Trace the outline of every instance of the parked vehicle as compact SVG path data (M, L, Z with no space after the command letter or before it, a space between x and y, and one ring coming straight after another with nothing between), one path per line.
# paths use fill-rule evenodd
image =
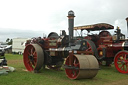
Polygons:
M5 52L5 49L4 48L0 46L0 56L4 56Z
M12 48L12 52L15 53L23 54L26 42L28 39L29 38L15 38L13 39Z

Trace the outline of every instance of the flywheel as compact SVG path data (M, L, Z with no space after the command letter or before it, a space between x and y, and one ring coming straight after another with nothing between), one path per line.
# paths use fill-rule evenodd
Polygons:
M95 44L93 44L95 43L90 40L86 39L85 40L87 43L87 47L86 51L92 51L94 56L95 56L97 60L101 60L105 58L105 56L100 57L98 54L98 52Z

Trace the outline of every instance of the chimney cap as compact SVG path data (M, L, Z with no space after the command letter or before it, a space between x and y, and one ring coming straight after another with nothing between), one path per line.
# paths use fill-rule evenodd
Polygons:
M74 13L71 9L68 13L68 17L75 17L74 14Z
M128 16L126 19L127 23L128 21Z

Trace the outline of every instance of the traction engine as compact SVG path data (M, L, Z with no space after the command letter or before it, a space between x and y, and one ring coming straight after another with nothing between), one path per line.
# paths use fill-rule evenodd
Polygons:
M99 68L99 64L95 56L94 55L93 48L92 50L91 46L93 43L94 42L88 39L80 39L76 38L73 36L74 20L74 13L73 11L69 11L68 14L68 20L69 26L68 31L69 29L69 34L68 36L64 30L62 30L60 37L57 33L53 32L50 33L47 38L43 38L39 37L40 38L34 38L29 42L27 42L24 52L23 56L24 64L27 70L31 72L38 72L42 67L44 68L48 67L46 68L58 70L63 66L64 69L65 67L65 71L68 78L73 79L90 78L92 78L96 76L98 72ZM65 59L66 59L64 66L63 64Z
M106 66L110 66L113 61L116 68L120 73L124 73L124 74L128 73L128 39L125 39L125 35L121 33L121 31L118 26L117 28L114 35L111 35L109 31L106 30L114 29L114 26L113 26L109 24L103 23L98 23L100 24L89 25L74 27L74 30L81 30L81 35L82 35L83 30L87 30L88 32L92 31L94 33L94 31L99 31L99 34L91 34L87 34L87 36L81 36L80 38L80 39L83 38L88 41L86 42L89 43L91 51L92 51L95 57L96 57L100 64L105 64ZM127 27L128 25L128 18L126 18L127 22ZM127 30L128 32L128 29Z

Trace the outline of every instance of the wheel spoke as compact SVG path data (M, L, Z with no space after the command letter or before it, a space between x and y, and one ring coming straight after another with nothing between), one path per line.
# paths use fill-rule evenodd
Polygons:
M118 66L119 65L123 64L121 62L117 62Z
M126 59L126 55L125 53L123 60L125 61Z
M124 68L124 65L123 64L120 68L121 70L123 66Z
M34 61L31 63L35 66L36 65L36 61Z
M73 78L74 77L73 70L71 70L71 74Z
M76 67L80 66L79 65L77 58L74 58L74 63L72 64Z
M74 73L72 69L71 72L72 77L74 77Z
M119 62L121 62L121 60L116 61Z
M75 65L76 62L77 64L77 59L75 58L73 60Z
M34 48L32 46L31 50L31 54L33 54L33 52Z
M37 54L33 55L34 60L37 59L37 55L35 55ZM35 53L36 53L36 52L35 51Z
M32 55L31 54L31 53L28 49L27 52L28 56Z
M31 68L33 69L33 66L30 60L28 63Z
M77 76L78 72L77 70L73 70L73 77L76 76Z
M90 51L91 49L91 47L90 47L85 51Z
M123 71L125 71L124 64L123 66Z
M121 55L119 58L122 62L123 58Z
M33 55L36 55L36 51L35 52L34 50Z
M128 69L127 63L125 63L125 64L126 68L126 72Z
M79 63L73 65L76 67L80 66L79 65Z

